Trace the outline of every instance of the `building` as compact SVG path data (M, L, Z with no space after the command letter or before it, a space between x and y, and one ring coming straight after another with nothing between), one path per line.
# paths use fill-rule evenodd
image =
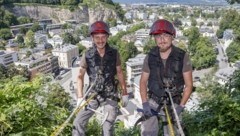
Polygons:
M81 43L84 47L88 48L92 47L93 43L91 37L86 37L88 38L84 38L84 39L80 41L80 45ZM112 33L112 32L111 31L111 33Z
M143 52L144 47L147 42L148 39L139 39L134 42L134 46L136 47L138 51Z
M9 43L5 46L7 52L8 51L13 51L17 52L19 49L18 44L16 42L15 43L13 39L11 39L7 42Z
M149 33L150 29L140 29L135 32L136 39L144 39L149 37Z
M138 55L134 58L127 59L129 60L126 63L127 78L127 82L128 84L132 84L133 80L136 76L140 75L142 71L142 68L145 56L147 55L144 54L140 54Z
M226 50L231 43L234 39L235 37L233 33L233 30L231 29L226 29L223 34L224 45L223 46L224 51L226 51Z
M78 47L74 45L69 44L67 45L61 45L52 50L52 52L53 56L57 56L58 58L59 66L63 68L68 68L72 67L72 63L75 58L79 56L79 51Z
M211 27L201 26L203 27L199 28L200 35L201 33L203 37L214 37L215 35L215 34L212 28Z
M138 19L145 20L148 18L148 14L144 12L139 13L137 15Z
M233 67L226 67L228 68L219 69L215 74L216 78L218 82L219 83L223 85L227 83L228 81L229 83L229 81L232 76L234 72L237 68Z
M34 38L36 43L38 44L47 43L47 38L48 40L47 35L39 33L35 33Z
M9 65L14 63L14 62L18 61L18 56L17 52L13 51L6 51L0 50L0 64L3 64L5 66L9 66Z
M63 39L58 35L54 35L51 39L47 39L48 41L46 42L50 43L53 47L56 47L58 45L62 45L63 41Z
M44 74L51 73L57 69L58 69L58 65L56 65L57 63L57 57L52 56L48 55L41 55L33 54L32 56L28 58L21 61L15 62L16 67L17 66L19 65L27 67L29 71L30 75L30 77L31 79L35 77L37 74L42 73Z

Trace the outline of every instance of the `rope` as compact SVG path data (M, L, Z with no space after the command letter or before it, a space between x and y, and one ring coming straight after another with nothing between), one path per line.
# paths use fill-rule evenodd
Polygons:
M170 100L174 115L177 122L178 128L180 132L180 134L181 136L185 136L185 134L184 133L181 125L180 122L178 115L174 106L174 104L171 94L167 88L166 92L168 93Z
M174 136L174 132L173 125L171 121L171 119L167 108L166 103L164 103L164 107L167 118L169 130L170 130L170 135L173 136Z
M86 101L84 104L76 108L75 109L71 114L65 121L64 123L63 123L55 129L55 131L50 135L53 136L57 136L63 131L61 130L65 130L64 129L73 116L75 115L84 107L97 95L95 93L94 95L90 95L92 96L88 99Z
M96 77L93 83L93 85L92 83L90 87L86 92L86 93L83 98L80 102L79 106L80 104L80 106L75 108L74 110L70 115L65 121L65 122L61 124L61 125L57 127L51 135L52 136L58 136L66 126L69 121L70 121L72 117L78 113L84 106L87 106L85 105L89 103L88 102L94 98L97 94L98 93L93 93L90 97L90 99L89 97L83 105L81 105L81 104L88 95L92 89L94 87L95 87L97 80L99 76L100 75L96 74Z

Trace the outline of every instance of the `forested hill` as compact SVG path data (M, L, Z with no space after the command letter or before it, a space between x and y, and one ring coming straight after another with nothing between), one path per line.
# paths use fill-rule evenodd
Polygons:
M39 3L44 4L63 5L76 5L80 3L82 3L87 0L1 0L0 3L1 4L17 3ZM113 0L96 0L99 1L104 2L110 4L115 4L111 1Z

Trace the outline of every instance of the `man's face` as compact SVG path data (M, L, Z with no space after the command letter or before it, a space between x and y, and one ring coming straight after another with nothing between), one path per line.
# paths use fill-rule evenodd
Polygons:
M107 42L108 38L108 34L102 33L95 33L97 34L92 34L92 38L93 42L96 46L97 48L102 49L104 48Z
M165 33L160 34L154 35L155 40L157 45L160 49L160 52L165 52L171 48L171 45L173 40L173 36L169 34Z

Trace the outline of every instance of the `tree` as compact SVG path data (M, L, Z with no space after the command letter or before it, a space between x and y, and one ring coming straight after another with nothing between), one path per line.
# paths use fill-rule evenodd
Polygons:
M16 76L9 80L5 80L5 82L1 82L0 94L0 103L1 101L0 110L0 116L1 114L0 122L1 134L4 135L50 135L56 127L62 123L69 116L69 112L71 111L69 94L65 92L61 86L51 81L52 79L51 77L42 75L35 78L30 82L26 81L26 79L21 76ZM63 132L62 134L65 135L69 134L72 129L68 126Z
M191 18L191 26L195 27L197 25L197 21L193 18Z
M4 18L4 20L8 26L15 25L19 24L18 23L16 16L15 16L11 13L7 11L6 10L3 20Z
M22 35L17 35L15 42L19 44L24 44L24 39Z
M39 23L35 22L30 29L31 30L34 32L35 32L41 29L41 25L40 27Z
M79 43L77 45L79 49L79 53L81 56L86 49L86 47Z
M88 26L83 24L80 28L79 31L79 33L83 35L84 37L88 37L89 35L89 27Z
M108 23L110 27L113 27L117 25L117 20L114 18L110 18L107 20L107 24Z
M3 40L7 40L11 38L12 36L11 31L10 33L10 29L6 28L2 28L4 29L0 29L0 38L5 39Z
M194 136L201 135L208 135L217 136L222 135L235 136L240 134L239 127L240 129L240 113L239 115L240 109L240 70L234 72L233 77L225 85L221 85L212 81L212 79L209 80L204 88L200 89L201 90L200 94L202 97L200 103L199 108L196 112L188 113L184 116L184 122L186 127L188 131L188 135Z
M182 26L182 24L181 20L180 20L177 18L175 18L173 22L174 26L178 27Z
M19 23L20 24L24 24L33 22L32 21L32 19L28 17L22 16L18 17L17 19Z
M30 30L26 33L25 41L25 45L30 48L32 48L36 47L36 43L34 37L34 32Z
M240 0L226 0L229 4L240 3Z
M236 41L232 42L226 50L227 56L228 56L228 60L233 63L238 60L240 59L240 47L239 49L240 45L239 42L234 42Z
M25 35L26 34L28 30L24 27L20 27L19 32L21 34Z
M181 41L177 44L177 48L178 47L184 50L185 51L187 51L186 43L185 43L182 41Z
M191 55L195 55L194 54L196 51L196 43L198 42L200 35L199 31L197 27L191 27L191 28L186 30L185 32L184 30L184 35L188 37L189 43L189 44L188 48Z
M143 49L143 53L145 54L149 52L152 48L156 46L155 40L151 38L150 38L146 44Z
M216 55L213 49L213 47L209 39L205 37L201 37L197 43L196 44L196 49L194 55L192 57L193 61L192 64L193 62L193 67L197 69L207 68L213 66L215 63L216 59Z
M128 42L130 43L125 42L121 42L120 46L119 44L120 48L121 60L122 62L126 62L129 58L131 58L135 57L138 53L138 51L136 47L135 47L133 42ZM125 67L125 63L122 63L123 67Z
M62 36L64 45L65 44L69 44L70 43L74 45L77 43L77 42L71 33L66 32L66 34L65 32Z

